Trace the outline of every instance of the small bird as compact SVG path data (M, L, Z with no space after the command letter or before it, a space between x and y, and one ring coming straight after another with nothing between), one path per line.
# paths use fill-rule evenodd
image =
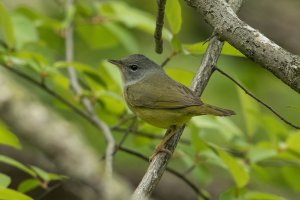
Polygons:
M119 60L110 59L109 62L117 66L121 71L123 82L123 91L126 103L133 113L143 120L152 125L161 128L168 129L163 140L161 142L156 148L154 153L151 157L151 159L161 151L172 153L165 149L164 145L175 133L175 129L189 121L191 117L201 115L229 116L235 114L233 111L216 107L203 103L195 93L185 86L169 77L165 72L162 67L143 55L139 54L134 54Z

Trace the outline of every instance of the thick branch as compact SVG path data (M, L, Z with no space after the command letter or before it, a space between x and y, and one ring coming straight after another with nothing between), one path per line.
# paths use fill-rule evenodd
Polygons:
M222 38L227 41L247 56L263 66L263 67L271 72L286 84L299 93L300 93L300 56L294 55L282 48L259 32L251 27L247 24L239 19L230 6L223 0L185 0L187 4L194 8L203 15L204 19L209 23Z
M154 190L161 178L166 168L170 158L170 155L165 153L160 153L153 159L148 168L146 173L133 194L132 199L137 200L143 200L148 198ZM219 41L215 37L210 43L209 47L200 66L198 71L195 76L191 85L191 89L198 95L202 94L203 91L212 73L213 68L221 52L222 47L223 43ZM185 126L183 126L176 129L176 133L166 144L165 148L173 152L175 149L184 130ZM236 11L238 10L242 3L242 0L231 0L230 2L233 6ZM199 195L204 199L208 199L210 198L203 193Z

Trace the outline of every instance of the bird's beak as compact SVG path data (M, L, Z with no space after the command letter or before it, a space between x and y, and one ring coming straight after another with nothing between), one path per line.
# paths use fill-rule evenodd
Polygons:
M123 63L121 60L109 59L108 58L108 62L110 62L110 63L115 65L121 67Z

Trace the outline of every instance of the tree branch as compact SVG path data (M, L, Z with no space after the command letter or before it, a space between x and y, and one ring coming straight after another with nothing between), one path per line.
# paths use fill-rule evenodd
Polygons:
M157 0L157 5L158 9L156 21L156 26L154 34L155 44L155 51L160 54L163 52L163 46L162 33L164 22L164 18L165 8L166 0Z
M153 159L148 168L146 173L133 194L132 199L137 200L143 200L148 198L154 190L162 176L170 159L170 155L166 153L161 152ZM213 37L215 38L210 42L209 47L206 52L203 59L198 71L196 74L190 87L197 95L201 95L211 75L213 70L213 66L215 65L218 58L220 54L223 43L217 40L217 37ZM177 145L185 127L185 125L176 129L175 135L166 143L165 148L169 150L169 151L173 153ZM230 2L234 6L234 10L238 10L242 3L242 0L231 0ZM201 197L206 200L210 198L205 195Z
M113 156L115 145L115 141L110 130L110 129L106 123L101 120L100 119L96 114L93 107L92 103L87 97L83 96L81 99L81 102L86 110L90 118L99 130L101 130L105 138L107 143L106 154L106 170L108 178L112 176L113 166ZM73 60L74 55L74 51L73 36L74 30L73 24L69 24L66 28L65 50L66 52L66 61L71 63L74 59ZM71 88L76 95L81 96L81 87L78 81L77 76L75 69L71 66L69 67L68 68L68 72L70 80L70 84ZM69 9L72 5L73 7L73 0L68 0L66 3L66 9Z
M294 90L300 93L300 58L298 55L294 55L284 49L241 20L238 17L233 11L229 4L222 0L185 0L188 5L196 9L212 27L214 27L216 32L225 40L235 47L251 59L260 64L266 69L273 73L277 77Z

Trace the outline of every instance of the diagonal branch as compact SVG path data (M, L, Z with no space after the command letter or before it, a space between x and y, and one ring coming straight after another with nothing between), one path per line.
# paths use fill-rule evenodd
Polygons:
M188 5L196 9L212 27L214 27L216 32L225 40L235 47L251 59L260 64L266 69L273 73L274 75L297 92L300 93L300 57L289 52L284 49L247 24L238 18L229 5L225 0L185 0Z
M136 189L132 197L133 200L143 200L148 198L154 190L159 182L165 170L170 159L170 155L165 153L159 153L152 161L149 166L143 178ZM218 41L217 37L214 37L210 43L208 48L204 56L204 58L200 66L198 71L195 76L191 85L191 89L198 95L201 95L213 71L213 67L216 63L221 51L223 44L222 42ZM185 124L177 129L175 134L166 144L165 148L172 152L174 152L175 149L184 130ZM242 0L231 0L230 2L236 11L239 9L242 3ZM206 200L210 199L208 196L203 194L201 197Z
M106 170L108 177L112 177L113 161L113 155L115 144L115 142L111 132L109 126L98 117L95 112L91 101L86 97L82 97L81 102L86 110L90 118L97 127L100 131L101 130L105 138L107 143L106 154ZM69 24L66 28L65 50L66 52L66 61L68 62L72 62L74 58L74 47L73 38L74 30L73 24ZM68 66L68 71L70 82L70 84L71 88L76 95L81 96L81 87L78 81L77 76L75 69L71 66L69 68ZM73 0L68 0L66 3L66 9L69 9L73 4Z

